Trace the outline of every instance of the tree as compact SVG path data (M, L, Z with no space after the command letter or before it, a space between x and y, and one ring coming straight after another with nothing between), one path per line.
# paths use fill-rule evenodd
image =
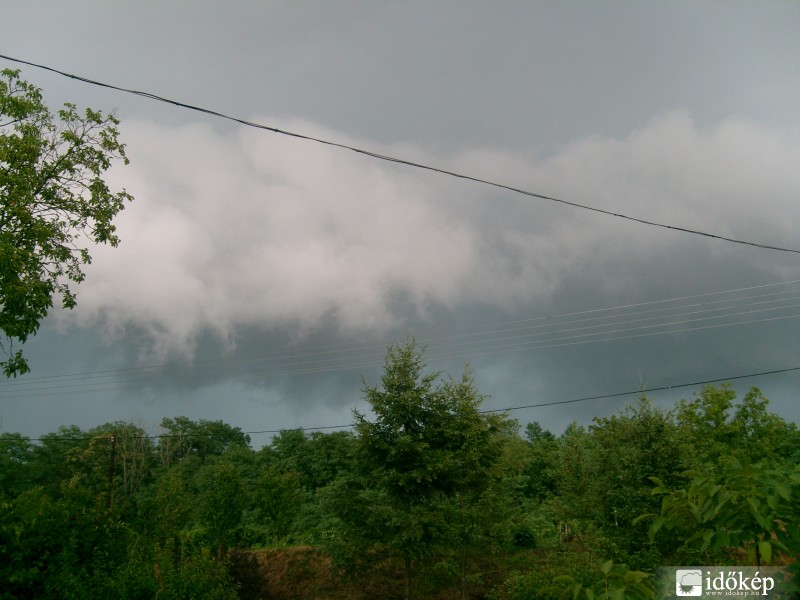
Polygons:
M736 393L728 383L717 387L709 385L691 400L682 400L677 407L677 421L684 447L687 453L687 463L694 468L704 468L709 463L723 468L725 463L733 458L755 462L766 459L772 459L780 453L780 449L790 436L792 429L782 418L768 411L768 401L757 387L751 388L739 404L734 404Z
M60 426L56 432L43 435L39 443L33 447L33 454L28 464L31 481L36 485L42 486L49 495L56 498L60 497L63 483L73 478L76 470L84 467L80 460L73 460L73 457L89 448L89 437L77 426Z
M222 558L228 549L242 518L242 513L245 507L244 486L237 467L224 459L203 466L197 476L199 486L197 498L198 517L205 528L210 542L217 548L217 557Z
M526 442L526 458L522 473L525 478L524 492L527 497L538 501L543 500L554 493L557 483L556 475L558 467L558 443L555 436L550 431L546 430L537 422L527 423L525 431Z
M118 119L87 108L81 115L74 104L66 104L54 116L43 102L41 90L19 78L18 70L2 70L0 74L0 331L5 340L0 346L7 358L0 363L7 377L25 373L30 369L21 351L14 348L16 342L23 343L36 332L54 303L54 296L60 295L65 309L76 306L76 296L70 285L80 283L85 277L82 267L92 260L86 243L106 243L116 247L119 242L112 220L132 196L124 190L113 194L102 177L104 173L117 158L127 164L124 147L118 140Z
M478 392L471 371L467 368L459 380L450 379L440 388L452 416L445 420L445 433L449 439L456 479L453 489L444 502L448 525L444 551L452 555L451 561L458 575L461 599L467 598L467 562L469 558L485 558L491 548L509 545L513 532L514 508L507 477L507 465L502 464L505 444L513 437L518 437L516 421L508 421L504 415L481 413L479 409L485 397Z
M586 522L591 522L597 508L594 492L595 469L593 463L596 441L583 426L573 421L558 438L558 454L556 472L556 495L553 504L559 520L558 524L559 536L563 541L569 540L580 531L585 529Z
M652 495L649 477L655 476L670 483L675 480L682 469L681 461L680 442L671 414L653 405L643 395L637 405L629 406L620 414L605 418L595 418L589 430L597 442L591 463L595 469L593 480L593 498L596 508L594 519L615 548L624 552L619 558L638 568L652 568L660 562L659 549L647 543L644 528L632 526L633 520L643 513L657 510L658 502Z
M699 550L706 565L714 558L708 555L722 549L739 547L747 551L750 562L760 566L771 562L774 548L790 555L800 551L800 534L796 525L800 519L800 466L780 466L776 468L764 463L751 464L733 459L722 475L688 471L683 474L690 480L684 488L671 488L657 477L650 477L656 486L652 493L663 497L660 514L641 515L637 521L652 520L650 531L651 540L660 531L671 531L684 542L683 551Z
M66 598L79 599L97 597L97 583L108 578L124 561L128 533L123 523L104 514L98 514L88 506L77 503L71 498L52 499L40 486L24 492L9 502L0 500L0 599L25 598L57 599Z
M256 511L266 523L272 541L284 541L290 533L294 523L301 514L306 500L306 495L303 490L300 481L300 475L294 471L279 472L268 468L263 470L257 481L258 485L256 493Z
M219 456L232 448L249 448L250 439L249 435L243 433L239 427L235 427L219 421L212 421L201 419L196 422L183 416L179 416L174 419L168 418L161 419L161 427L167 432L159 436L159 452L161 464L168 467L174 462L189 456L197 456L203 463L210 456Z
M554 578L553 584L542 590L543 594L556 595L561 600L652 600L655 596L652 574L640 571L632 571L614 563L611 559L598 564L593 580L590 585L585 585L576 580L571 576L565 575Z
M298 474L303 488L308 492L314 492L332 482L340 472L353 470L355 439L351 432L343 431L328 433L314 432L307 436L302 430L282 430L262 452L274 461L274 467L280 472L294 472Z
M0 499L5 496L12 498L17 496L31 486L29 469L33 453L33 445L18 433L2 433L0 437Z
M634 527L631 522L642 514L658 510L658 500L652 496L650 477L658 477L671 484L682 470L680 440L671 413L660 410L642 396L636 405L628 406L616 416L594 419L586 433L576 429L561 439L561 458L556 505L563 520L578 527L579 533L588 533L601 555L637 568L651 568L660 562L660 548L648 543L644 526Z
M480 497L503 450L497 436L505 430L503 416L483 414L478 410L483 398L476 390L468 370L461 379L439 383L440 373L426 373L423 353L412 339L403 344L392 345L387 352L381 387L364 385L364 394L376 417L373 422L355 410L355 426L359 436L357 459L363 476L362 489L342 482L339 490L351 494L351 501L340 507L346 535L356 539L365 550L397 556L402 560L405 574L404 593L406 599L411 597L412 568L417 561L431 557L455 539L457 544L471 544L474 537L466 506ZM465 515L463 522L450 522L454 512Z

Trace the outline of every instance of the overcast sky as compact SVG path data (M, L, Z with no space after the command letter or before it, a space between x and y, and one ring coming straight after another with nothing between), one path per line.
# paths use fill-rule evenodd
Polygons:
M27 348L33 373L0 386L0 430L37 436L71 423L87 429L109 421L134 421L155 433L162 417L223 420L248 431L347 424L355 407L363 408L362 379L376 384L386 345L409 334L428 344L429 365L457 376L469 361L490 409L545 403L800 367L800 255L668 230L260 130L22 65L22 76L41 87L51 108L68 101L106 111L116 110L131 164L112 168L108 182L136 197L118 218L119 248L96 248L74 311L54 310ZM658 3L611 2L35 2L5 1L0 22L0 53L121 87L137 89L274 127L432 166L635 218L781 248L800 249L800 35L800 3L674 1ZM629 396L511 412L523 423L536 420L558 433L571 421L613 414L634 398ZM785 419L799 420L796 371L735 381L737 391L757 384ZM692 387L651 394L665 407L700 390ZM21 67L0 58L2 68Z

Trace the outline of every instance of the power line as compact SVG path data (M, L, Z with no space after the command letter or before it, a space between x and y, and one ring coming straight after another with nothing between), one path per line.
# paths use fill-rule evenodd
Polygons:
M77 81L143 97L238 123L250 127L346 150L377 159L453 177L467 181L497 188L523 195L634 222L641 224L763 249L800 254L800 250L737 239L694 229L652 221L526 190L498 182L375 152L346 144L286 130L224 114L214 110L159 96L153 93L130 89L94 80L81 76L69 73L47 66L0 54L0 58L52 72Z
M792 287L797 281L790 281L639 303L495 323L489 323L427 335L421 341L430 348L427 357L434 360L495 354L502 352L559 347L754 323L800 316L792 314L766 319L719 323L704 327L698 325L702 321L727 320L753 314L785 310L798 306L789 302L800 298ZM380 366L381 360L375 356L385 350L385 344L373 343L315 347L301 352L285 351L239 361L204 361L193 366L202 366L206 375L222 369L227 373L271 374L275 376L305 375ZM47 390L64 393L79 393L101 391L134 385L146 385L179 378L180 374L154 371L190 365L169 363L144 367L9 380L0 383L0 397L41 395ZM766 291L742 297L741 292ZM645 310L630 311L629 308L655 307Z
M744 379L749 378L778 374L800 370L800 366L755 373L680 384L641 389L633 391L624 392L586 397L575 399L511 407L504 409L498 409L479 411L483 413L489 413L510 411L567 404L638 394L645 394L649 392L668 391L668 390L685 388Z
M508 321L500 324L512 324L533 321L547 320L568 317L587 315L596 313L613 311L677 302L687 300L692 300L742 292L795 284L800 283L800 280L792 280L788 281L744 287L714 292L708 292L697 294L628 304L611 307L596 308L576 312L564 313L540 317L536 317L515 321ZM736 301L734 300L720 300L714 302L723 302Z
M588 323L611 319L625 319L614 324L632 323L646 319L629 319L634 316L649 315L654 319L663 319L724 310L726 304L748 302L747 306L778 302L775 297L793 295L783 300L796 300L799 290L785 287L800 283L800 280L790 281L711 292L573 312L554 314L511 321L491 322L453 329L428 329L424 341L426 345L435 347L450 342L457 343L460 348L491 340L479 339L515 332L549 328L548 334L555 335L571 324ZM127 376L138 380L161 376L155 370L188 367L202 367L207 371L216 365L229 371L239 366L256 365L271 362L278 368L302 368L339 361L343 358L365 360L386 349L386 344L378 343L360 344L314 346L301 352L286 351L234 361L212 360L193 362L156 364L138 367L31 377L0 381L0 388L14 389L35 387L52 383L96 380ZM783 287L784 291L775 291L742 297L724 297L746 292L758 291ZM632 312L627 309L657 306L660 308ZM674 305L688 300L703 300L695 303ZM702 309L688 313L685 309L698 307ZM674 314L657 314L675 310ZM598 328L603 325L592 325L587 327ZM663 326L676 324L673 320ZM773 300L750 301L765 298Z
M791 314L736 322L705 325L697 325L675 329L641 332L641 331L655 326L642 326L597 333L566 336L550 340L524 339L516 341L506 339L486 341L484 345L471 347L463 346L456 349L443 349L436 352L429 352L425 357L431 360L471 359L475 357L530 350L541 350L595 343L634 339L671 334L683 333L791 319L800 318L800 314ZM300 366L292 369L282 369L268 366L257 369L249 369L240 373L258 374L267 371L266 377L276 377L323 374L379 367L384 361L371 355L357 356L344 356L338 359L330 359L326 362ZM16 391L3 390L6 398L18 399L57 394L95 393L115 390L128 387L158 383L152 379L150 381L130 380L119 383L109 382L60 384ZM691 320L665 324L672 326L697 320ZM162 379L172 376L163 375ZM613 337L595 337L603 335Z
M535 408L586 402L596 400L666 391L745 379L800 371L800 366L758 372L692 382L667 385L652 388L638 389L599 395L586 396L578 398L502 408L481 410L478 414L502 413ZM279 434L284 431L315 431L349 429L355 427L354 423L311 427L303 427L235 432L244 435L269 434ZM133 439L169 439L210 438L219 437L220 434L181 433L183 434L161 434L134 436L127 436ZM88 441L109 436L112 432L104 433L93 436L84 436L52 438L32 438L22 437L26 441ZM7 438L0 436L0 441L12 441Z

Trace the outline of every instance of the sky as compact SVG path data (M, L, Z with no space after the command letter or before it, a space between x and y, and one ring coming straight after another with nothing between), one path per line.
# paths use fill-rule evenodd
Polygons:
M113 165L106 180L135 198L116 219L121 246L94 248L75 310L54 309L25 348L33 372L0 385L0 430L36 437L73 423L85 430L107 422L128 420L155 434L163 417L221 420L249 432L348 425L354 409L365 410L363 386L378 384L386 346L413 336L426 347L428 367L459 378L468 363L487 410L545 404L651 389L650 399L667 408L702 389L688 384L800 367L800 255L681 232L688 229L779 248L800 250L796 226L800 215L800 4L782 1L561 2L115 2L6 0L0 21L0 53L119 87L140 90L264 125L566 201L562 203L256 128L0 59L0 68L20 68L54 110L66 101L117 114L130 165ZM617 413L637 397L631 394L508 412L523 424L534 420L554 431ZM800 421L799 370L731 381L740 394L755 384L786 420ZM269 442L270 433L252 433L254 446ZM678 228L655 227L610 213Z

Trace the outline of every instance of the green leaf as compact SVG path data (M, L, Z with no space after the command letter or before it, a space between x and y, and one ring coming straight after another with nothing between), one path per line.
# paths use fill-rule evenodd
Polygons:
M613 566L613 560L608 560L600 564L600 569L602 573L606 576L608 576Z
M790 501L791 497L791 493L790 489L786 486L780 483L776 483L774 486L775 491L786 501Z
M651 526L649 533L649 537L652 542L654 538L657 533L666 522L666 517L658 517Z
M581 584L576 582L572 587L572 598L573 600L577 600L579 598L581 591L584 588Z
M625 588L613 588L609 590L609 600L625 600L626 592Z
M703 533L702 537L703 543L700 550L706 550L711 544L712 540L714 536L714 530L708 530Z
M752 515L757 518L761 516L761 511L759 506L753 497L747 497L745 500L749 506L752 512Z
M27 360L22 355L21 351L18 351L10 357L7 361L0 361L0 367L2 367L4 373L7 378L15 377L18 375L23 375L29 372L30 370Z
M637 517L632 520L632 525L637 525L642 522L646 520L654 520L660 516L656 513L647 513L649 514L644 514Z
M768 541L759 541L758 546L759 552L762 558L764 563L769 564L772 558L772 544Z
M767 503L770 509L774 511L778 509L779 504L778 497L779 496L771 494L767 496Z
M19 72L4 70L0 74L0 169L0 336L7 338L0 346L10 358L0 363L7 378L24 373L29 369L21 354L12 350L13 342L23 343L38 331L40 324L54 304L54 296L61 296L65 309L75 306L75 294L67 284L83 282L82 266L90 262L89 249L81 246L81 238L114 246L118 242L112 220L132 197L124 191L113 194L101 177L114 160L125 160L124 144L119 143L115 117L88 110L85 118L80 116L73 105L66 105L63 110L51 113L43 102L40 89L19 79Z

